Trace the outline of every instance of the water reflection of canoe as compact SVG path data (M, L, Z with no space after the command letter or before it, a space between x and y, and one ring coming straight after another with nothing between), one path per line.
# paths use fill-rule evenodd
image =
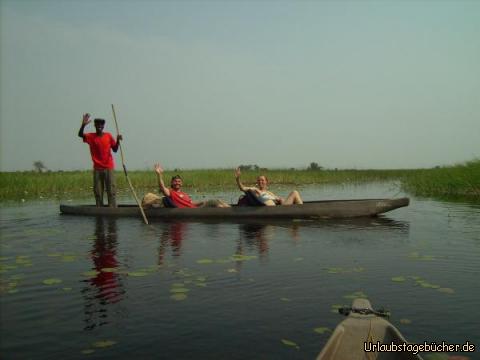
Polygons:
M151 208L145 210L147 218L178 219L187 219L191 218L202 219L239 219L254 218L259 219L263 218L290 219L335 219L373 216L409 205L409 198L399 198L397 199L375 199L314 201L306 202L302 205L280 206L233 206L229 208L212 208L208 207L196 208ZM60 211L64 214L94 216L139 216L139 208L135 205L121 205L117 208L99 207L88 205L60 205Z
M407 342L398 330L390 323L373 310L369 301L365 299L355 299L353 303L347 318L337 326L324 347L318 356L316 360L360 360L371 359L422 360L420 356L407 351L379 352L365 351L368 350L373 350L373 345L382 344L389 345L393 343L397 345L407 344Z

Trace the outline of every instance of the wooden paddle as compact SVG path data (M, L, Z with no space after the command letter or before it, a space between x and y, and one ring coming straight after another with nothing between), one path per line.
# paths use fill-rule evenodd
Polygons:
M148 224L148 221L144 211L136 194L132 184L129 178L128 174L124 160L123 149L120 142L119 144L122 163L122 164L127 181L139 208L144 220L145 224ZM119 134L119 130L115 111L113 103L112 106L112 111L117 133L118 136Z

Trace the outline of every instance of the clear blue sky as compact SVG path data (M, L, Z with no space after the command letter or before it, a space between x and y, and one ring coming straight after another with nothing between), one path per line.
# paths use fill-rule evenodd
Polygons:
M257 164L262 167L303 167L314 161L326 167L351 168L410 168L452 164L480 157L480 1L201 1L99 1L0 0L0 125L1 135L0 170L7 171L31 169L33 161L40 160L52 170L90 169L91 163L88 148L76 135L84 111L107 119L107 131L115 132L110 105L115 103L128 169L149 169L156 160L168 168L206 168L231 167L241 164ZM116 155L117 168L121 158Z

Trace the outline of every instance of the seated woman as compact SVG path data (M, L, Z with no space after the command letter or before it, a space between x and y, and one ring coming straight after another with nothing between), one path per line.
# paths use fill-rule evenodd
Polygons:
M164 171L159 164L155 164L154 169L157 175L159 188L160 192L165 196L162 200L164 206L167 207L189 208L202 207L230 207L230 205L221 200L210 200L198 202L194 203L189 196L189 195L182 191L183 179L178 175L172 177L171 182L170 188L166 187L163 180L163 175L162 177Z
M246 193L253 194L260 203L267 206L300 204L303 204L303 201L298 191L294 190L288 195L286 199L281 198L268 190L268 180L266 176L260 175L257 179L257 187L246 187L242 184L240 180L241 172L240 168L235 169L235 174L236 182L240 190Z

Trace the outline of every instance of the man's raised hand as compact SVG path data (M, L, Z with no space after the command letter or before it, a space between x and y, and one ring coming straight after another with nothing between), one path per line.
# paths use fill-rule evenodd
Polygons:
M162 174L164 171L162 167L161 167L159 163L157 163L154 165L154 169L155 171L158 175L162 175Z
M237 179L240 177L241 173L241 171L239 167L238 166L235 170L234 174Z
M85 126L91 122L90 118L90 114L89 113L85 113L83 116L82 122L82 126Z

